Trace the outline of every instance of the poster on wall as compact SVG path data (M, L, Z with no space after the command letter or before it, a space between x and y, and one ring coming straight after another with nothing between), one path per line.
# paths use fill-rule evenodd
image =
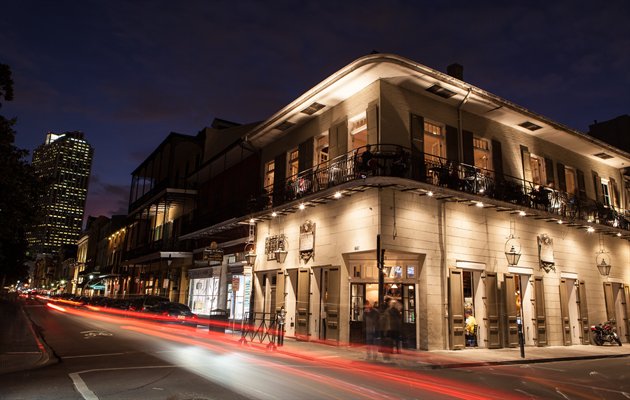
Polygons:
M540 268L547 272L547 273L554 269L555 272L555 264L553 250L553 240L548 234L543 234L538 237L538 242L539 256Z
M300 232L299 249L300 257L306 264L312 257L314 260L314 245L315 225L316 224L307 219L300 227Z

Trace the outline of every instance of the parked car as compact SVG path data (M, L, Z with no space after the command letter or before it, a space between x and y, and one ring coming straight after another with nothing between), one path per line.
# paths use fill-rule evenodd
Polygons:
M170 323L175 323L184 325L195 326L196 328L198 316L192 312L189 307L183 304L175 302L161 302L153 306L146 308L143 312L160 316L160 321Z
M131 299L129 305L128 309L131 311L144 311L148 308L164 302L168 302L170 301L167 297L152 295L146 295Z

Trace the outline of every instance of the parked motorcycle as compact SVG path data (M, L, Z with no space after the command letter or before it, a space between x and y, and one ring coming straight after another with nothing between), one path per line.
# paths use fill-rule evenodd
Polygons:
M593 335L593 339L596 345L601 346L605 342L613 343L616 342L620 346L622 345L621 341L617 334L613 325L615 321L607 321L602 324L594 325L591 326L591 330Z

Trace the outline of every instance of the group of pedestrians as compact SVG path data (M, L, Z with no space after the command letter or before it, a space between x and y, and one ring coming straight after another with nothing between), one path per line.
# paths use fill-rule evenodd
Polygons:
M394 299L385 299L384 303L380 305L377 303L371 304L369 300L365 300L364 307L364 316L365 339L367 355L368 359L376 360L379 352L382 353L384 361L389 360L394 353L401 354L402 340L401 336L402 326L402 307L401 303Z

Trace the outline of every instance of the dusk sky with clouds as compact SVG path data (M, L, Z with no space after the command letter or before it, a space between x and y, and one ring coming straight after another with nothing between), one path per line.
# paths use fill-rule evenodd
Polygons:
M442 71L454 61L465 66L463 80L584 133L593 120L603 121L630 112L630 2L619 0L600 2L558 1L497 2L453 1L312 1L39 1L4 1L0 18L0 63L9 64L13 72L15 101L3 104L0 115L17 118L17 146L31 151L44 141L46 132L82 131L95 151L86 215L126 214L131 173L171 131L194 135L216 117L242 123L264 120L341 67L373 51L397 54Z

